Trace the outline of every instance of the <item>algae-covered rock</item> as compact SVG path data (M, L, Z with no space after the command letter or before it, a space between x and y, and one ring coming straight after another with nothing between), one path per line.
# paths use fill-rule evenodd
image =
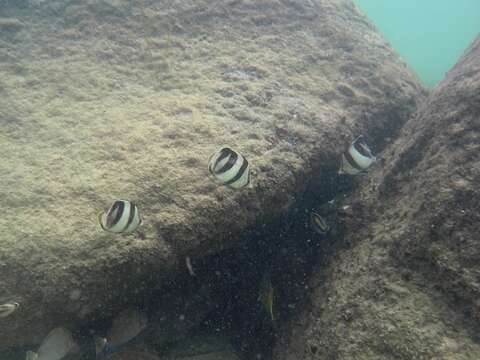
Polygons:
M196 360L239 360L240 358L235 352L228 338L224 336L220 333L216 334L203 333L202 335L196 335L172 345L165 353L161 359Z
M108 358L110 360L161 360L159 357L151 353L138 351L123 351L116 353Z
M18 312L0 322L0 347L39 342L54 326L65 326L71 329L112 316L128 304L140 304L152 287L160 287L174 271L185 271L185 256L194 261L219 250L240 245L245 232L264 220L283 217L311 176L338 167L338 155L355 136L363 133L378 152L401 127L424 92L418 80L349 0L282 1L278 0L246 1L215 0L157 1L44 1L0 2L2 17L16 19L23 24L22 31L0 36L0 201L2 212L0 219L0 302L14 301L20 304ZM206 165L211 154L223 145L233 146L251 162L253 187L236 191L217 185L209 175ZM138 231L131 235L110 234L101 229L97 216L118 198L136 202L144 221Z
M308 306L286 326L277 345L274 359L478 359L480 355L480 286L480 247L478 242L480 229L480 38L477 38L458 63L445 77L406 125L393 145L382 154L384 166L377 169L350 200L362 203L362 210L355 213L355 220L349 222L346 231L347 244L337 246L324 267L318 268L310 284L313 289Z
M170 342L178 341L187 335L194 327L198 326L215 307L216 302L212 297L212 293L206 286L202 286L192 294L187 293L175 292L164 296L154 303L158 310L151 316L149 329L146 336L148 343L160 347Z
M171 344L166 348L161 351L161 355L158 355L147 346L140 344L127 346L126 348L108 357L109 360L238 360L240 359L234 350L227 337L219 333L217 334L201 331L187 339L183 339Z

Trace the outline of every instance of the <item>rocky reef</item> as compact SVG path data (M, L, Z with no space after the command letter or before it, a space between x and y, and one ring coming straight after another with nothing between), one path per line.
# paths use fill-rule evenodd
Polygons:
M235 338L237 349L255 352L255 346L244 342L259 330L241 319L256 300L254 280L265 263L285 271L274 276L279 309L277 359L340 356L357 351L402 351L406 356L419 349L429 354L441 348L438 342L425 342L419 334L428 328L444 335L444 347L477 350L465 311L477 317L473 229L475 225L475 182L478 186L478 161L473 155L478 149L478 120L466 115L479 104L472 77L465 74L473 59L466 58L419 109L393 146L392 142L426 94L418 79L350 0L197 0L193 1L53 0L1 1L0 6L0 191L1 199L0 302L15 301L21 305L13 315L0 320L0 348L37 345L53 327L60 325L80 331L101 330L124 306L144 307L158 327L152 325L145 337L146 343L159 348L186 335L193 327L211 325ZM357 135L364 134L376 153L384 152L385 163L344 202L353 201L355 212L343 235L330 240L324 261L315 261L321 246L305 235L302 212L309 206L330 200L328 188L338 169L340 154ZM253 165L253 187L236 192L215 183L207 171L208 156L224 144L237 148ZM144 221L139 231L130 236L105 233L98 224L98 214L117 198L136 201ZM312 265L320 264L312 280L313 292L304 289ZM448 324L434 321L444 314L452 315ZM185 260L190 258L196 276L189 275ZM274 344L270 329L262 333ZM454 200L462 206L454 216ZM351 245L341 247L347 237Z
M277 344L274 359L478 359L480 355L479 299L480 293L479 201L480 165L480 38L476 39L458 63L420 106L402 130L397 140L381 156L381 165L364 181L356 192L344 199L344 206L354 206L356 211L346 223L345 241L338 243L323 264L313 271L308 305L286 326Z

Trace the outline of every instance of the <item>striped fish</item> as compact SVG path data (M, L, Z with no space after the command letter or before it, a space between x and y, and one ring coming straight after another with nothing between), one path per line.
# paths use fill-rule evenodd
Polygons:
M117 200L112 205L108 211L99 215L99 221L103 230L115 233L130 233L136 230L142 221L139 212L138 207L132 202L124 200Z
M376 160L370 149L366 143L362 135L354 140L346 151L342 155L341 168L340 166L339 174L355 175L369 168Z
M208 167L211 174L222 184L235 189L239 189L249 185L250 183L250 169L249 162L242 155L228 147L224 147L211 156Z
M310 221L311 227L317 234L324 235L328 233L330 229L329 225L325 221L322 216L315 212L311 212L310 215Z
M19 306L19 304L15 302L11 302L13 303L8 303L0 305L0 318L5 318L12 314L12 313L16 311L16 310Z

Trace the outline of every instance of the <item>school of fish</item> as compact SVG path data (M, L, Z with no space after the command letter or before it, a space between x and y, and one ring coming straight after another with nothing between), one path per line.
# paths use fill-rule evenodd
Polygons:
M154 355L129 351L122 351L126 345L146 329L148 322L147 316L139 309L125 309L115 317L111 326L104 337L96 336L86 342L75 339L71 331L61 326L54 328L45 338L37 350L26 352L26 360L61 360L72 354L83 353L93 353L97 359L158 359ZM208 170L216 182L220 184L236 190L252 186L250 163L245 156L229 147L223 147L211 155L208 164ZM117 199L113 202L107 210L99 214L98 219L101 230L115 234L130 234L136 231L142 223L139 207L135 203L128 200ZM355 175L365 172L376 160L363 136L358 136L342 154L340 166L338 171L338 175ZM269 271L262 278L259 285L259 301L265 313L272 323L274 322L274 289ZM310 226L315 233L323 236L329 233L330 227L323 217L315 211L310 211ZM20 306L17 302L10 302L0 305L0 319L12 316ZM186 257L186 266L191 276L195 276L190 257Z

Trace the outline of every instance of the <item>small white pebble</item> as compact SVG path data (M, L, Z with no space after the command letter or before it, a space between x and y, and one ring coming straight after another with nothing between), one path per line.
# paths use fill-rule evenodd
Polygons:
M195 276L196 275L193 269L193 267L191 263L191 260L189 256L188 255L185 259L186 265L188 271L191 276Z

